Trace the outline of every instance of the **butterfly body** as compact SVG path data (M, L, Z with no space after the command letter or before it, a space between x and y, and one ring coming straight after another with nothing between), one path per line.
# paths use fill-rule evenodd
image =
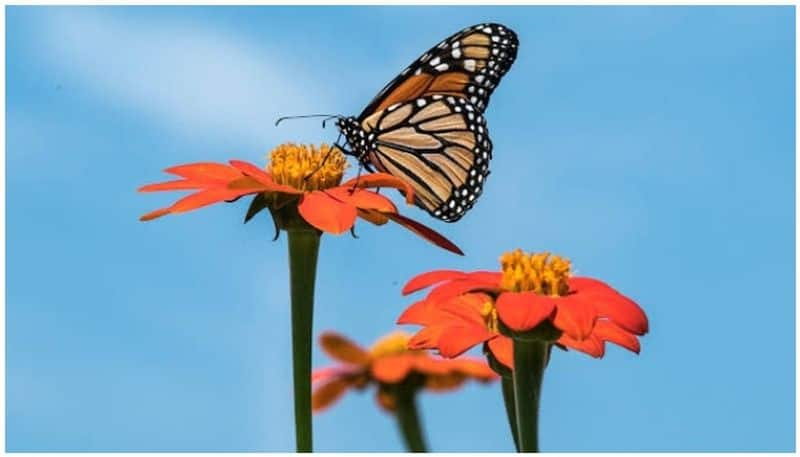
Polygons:
M484 182L489 173L488 165L492 155L492 145L483 114L491 94L516 57L518 41L514 32L501 24L479 24L462 30L430 49L402 72L381 91L358 117L339 118L337 125L352 149L349 153L356 157L367 169L374 169L392 174L408 181L415 191L417 205L436 217L447 222L457 221L471 208L482 192Z

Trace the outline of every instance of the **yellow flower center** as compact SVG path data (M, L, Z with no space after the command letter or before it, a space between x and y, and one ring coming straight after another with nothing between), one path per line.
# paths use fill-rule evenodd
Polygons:
M334 187L340 184L347 164L344 154L337 148L333 148L326 144L317 147L313 145L299 145L288 143L276 147L270 154L270 158L267 170L273 177L276 183L290 186L302 191L320 190Z
M484 304L480 312L481 315L486 326L489 331L495 333L499 333L498 318L498 314L494 302L489 298Z
M568 280L570 276L570 261L561 257L546 253L526 253L519 249L503 254L500 259L503 272L501 285L504 289L517 292L526 291L532 291L540 295L559 296L565 295L569 292Z
M379 339L370 349L370 353L373 358L378 358L410 352L407 346L411 336L407 333L400 331L396 331Z

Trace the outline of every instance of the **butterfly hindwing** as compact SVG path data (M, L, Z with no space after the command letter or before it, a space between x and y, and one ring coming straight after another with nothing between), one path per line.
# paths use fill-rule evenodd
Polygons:
M518 41L515 32L500 24L487 23L469 27L453 35L432 48L417 59L385 87L378 94L359 116L361 120L396 103L407 101L434 94L461 96L470 101L480 112L484 111L495 88L516 59Z
M464 97L437 94L395 104L369 117L360 126L373 139L368 158L369 162L381 171L387 172L409 182L415 190L417 204L436 217L449 222L458 220L470 209L482 191L484 180L489 173L488 168L492 147L483 115L477 107Z

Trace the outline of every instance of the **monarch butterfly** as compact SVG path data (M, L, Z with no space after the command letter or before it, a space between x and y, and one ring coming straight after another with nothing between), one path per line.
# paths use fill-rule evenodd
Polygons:
M502 24L486 23L468 27L444 40L421 56L382 89L358 117L338 117L337 126L352 149L344 153L355 156L365 168L389 173L408 181L415 190L416 204L435 217L447 222L456 222L470 209L481 194L484 182L489 173L488 163L492 156L492 146L483 114L492 93L516 58L518 43L516 33Z

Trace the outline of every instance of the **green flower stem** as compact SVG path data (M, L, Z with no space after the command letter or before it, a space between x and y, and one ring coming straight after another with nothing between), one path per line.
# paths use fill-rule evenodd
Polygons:
M515 400L513 386L513 379L510 377L502 376L501 379L503 397L508 419L516 450L519 452L519 442L517 425L516 420L516 415Z
M396 398L396 408L395 413L406 447L409 452L427 452L427 449L421 427L418 411L416 405L416 395L417 389L409 386L401 386L397 389Z
M542 380L547 361L547 351L550 343L539 340L526 340L514 338L513 343L514 369L513 374L513 387L515 402L516 423L519 435L519 452L538 452L538 413Z
M297 228L288 230L288 242L290 274L293 363L295 427L297 452L311 452L313 448L312 443L311 382L311 360L313 309L315 279L320 239L320 233L312 229Z

